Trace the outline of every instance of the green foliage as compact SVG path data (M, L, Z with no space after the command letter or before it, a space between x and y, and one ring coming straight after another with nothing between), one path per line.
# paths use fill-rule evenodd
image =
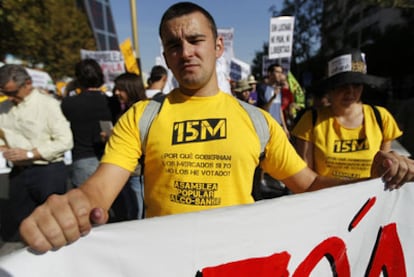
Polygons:
M293 65L307 60L313 56L319 51L321 40L321 31L323 8L323 0L285 0L284 2L283 9L278 13L281 15L290 15L295 17L294 41L293 48L293 58L294 56Z
M308 60L317 54L320 48L321 38L321 29L323 5L323 0L285 0L282 7L279 11L276 6L272 5L268 10L272 16L295 16L295 21L293 49L292 57L296 57L292 61L292 71L297 70L297 64L301 63ZM262 60L263 55L267 55L268 49L268 45L267 43L263 45L263 51L256 52L256 55L252 63L252 71L255 76L261 76Z
M80 49L88 49L92 50L96 49L95 41L86 16L76 5L76 0L45 0L41 1L33 0L1 0L0 4L1 26L0 38L2 42L0 48L0 58L4 58L4 54L12 54L28 62L29 65L44 64L44 69L48 72L56 79L64 76L73 75L73 68L75 63L80 60Z

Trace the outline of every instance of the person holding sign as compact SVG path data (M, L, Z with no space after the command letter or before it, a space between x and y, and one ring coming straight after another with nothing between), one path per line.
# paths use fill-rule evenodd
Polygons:
M366 74L366 64L363 54L357 49L338 51L328 63L328 76L323 82L321 91L326 91L330 105L321 107L315 110L306 112L296 125L292 133L297 138L295 142L297 151L312 169L321 175L344 179L354 179L371 177L371 166L375 156L379 150L387 152L391 150L391 142L402 134L392 116L385 108L363 104L361 100L364 85L373 86L381 84L382 79Z
M255 169L260 163L264 170L287 185L295 193L315 190L345 184L344 180L319 176L307 166L290 143L279 124L265 111L249 106L263 116L268 126L269 135L264 158L260 161L260 141L247 112L237 99L219 89L216 73L216 61L224 52L223 39L217 35L217 29L213 17L203 8L191 2L181 2L173 5L164 13L160 23L159 32L163 46L165 60L179 84L179 88L173 90L167 95L148 132L145 150L144 168L146 217L152 217L198 211L215 208L253 203L252 182ZM76 240L89 232L93 224L104 224L108 218L108 209L136 166L143 153L138 123L146 108L152 100L144 100L135 104L121 117L115 126L98 169L83 185L61 196L53 195L40 207L24 220L20 227L21 236L32 249L42 252L61 247ZM405 158L392 153L379 152L374 163L372 177L384 176L388 186L399 187L405 182L414 179L414 168Z

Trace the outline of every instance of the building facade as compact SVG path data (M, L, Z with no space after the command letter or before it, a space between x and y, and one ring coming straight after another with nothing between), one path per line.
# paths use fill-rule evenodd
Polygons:
M119 46L118 39L110 6L109 0L77 0L78 6L87 14L89 22L95 38L97 47L97 50L101 51L106 50L119 50Z

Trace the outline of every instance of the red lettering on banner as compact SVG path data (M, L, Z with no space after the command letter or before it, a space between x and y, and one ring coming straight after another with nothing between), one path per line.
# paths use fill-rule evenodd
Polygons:
M380 229L378 234L377 241L374 247L367 269L365 276L372 277L380 276L381 271L384 276L391 276L403 277L407 276L404 255L401 243L397 232L396 223L392 223Z
M348 231L352 231L359 223L362 219L374 205L376 201L376 197L372 197L371 199L370 197L360 210L355 216L351 222L348 228Z
M290 258L290 254L287 252L283 252L281 253L277 253L267 257L255 258L248 259L229 263L213 267L208 267L203 269L201 274L198 272L197 276L208 277L230 276L245 277L249 277L253 276L258 277L273 277L277 276L284 277L288 277L289 275L287 268Z
M370 260L366 270L365 276L370 277L376 277L381 275L393 277L406 277L407 275L404 254L395 223L391 223L379 229L376 242L372 251ZM203 277L236 276L240 277L249 276L261 277L280 276L289 276L288 265L291 255L287 252L282 252L266 257L254 258L233 262L212 267L208 267L197 273L196 277ZM349 277L351 270L347 254L347 248L344 241L338 237L329 237L314 248L308 255L299 265L291 277L309 276L321 260L326 258L330 265L333 276L342 277ZM370 197L356 214L348 226L348 231L352 231L356 227L372 208L376 201L376 197Z
M312 271L321 260L326 257L330 264L332 270L333 276L344 277L350 276L350 267L348 259L346 252L346 246L344 242L339 238L335 237L330 237L324 241L314 248L311 252L305 259L298 267L293 275L293 277L309 276Z
M123 63L119 63L119 62L117 63L107 63L101 64L101 69L102 67L103 72L122 72L124 70L123 65Z

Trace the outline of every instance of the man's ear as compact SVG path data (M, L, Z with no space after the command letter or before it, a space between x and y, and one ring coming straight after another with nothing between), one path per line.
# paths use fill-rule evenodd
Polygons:
M220 36L218 36L216 40L216 44L215 48L216 52L216 58L222 57L220 56L223 54L224 50L224 45L223 38Z

